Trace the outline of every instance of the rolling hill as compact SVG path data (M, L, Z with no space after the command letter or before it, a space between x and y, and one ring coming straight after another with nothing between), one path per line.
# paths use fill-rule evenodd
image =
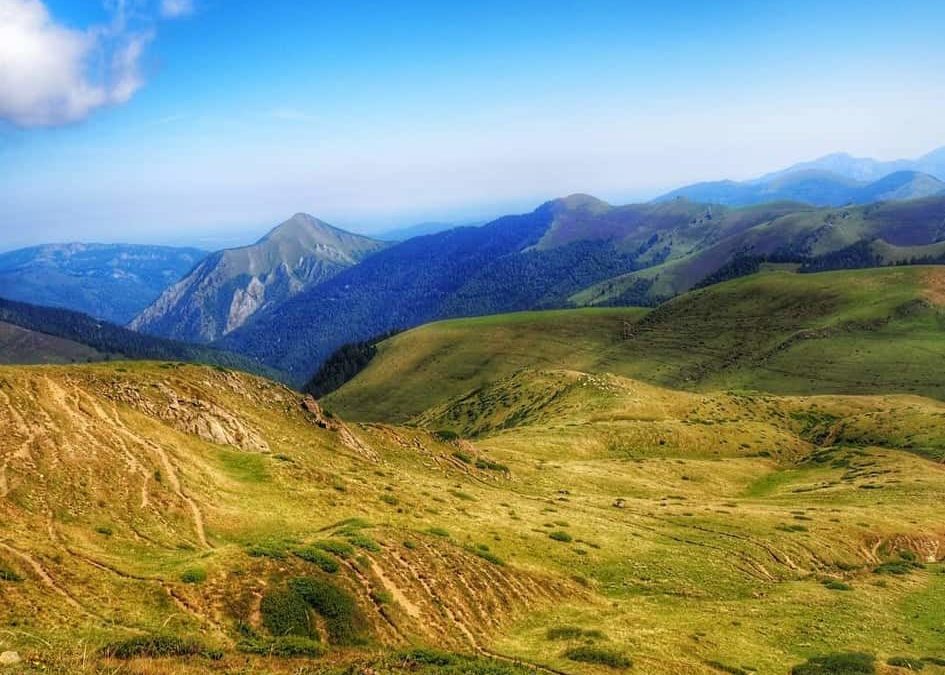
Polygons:
M251 246L221 251L212 254L137 316L130 325L133 329L159 336L195 342L211 342L241 326L257 312L280 303L312 285L330 278L384 247L382 242L341 230L306 214L298 213Z
M190 271L207 253L198 249L140 245L71 243L38 246L0 254L0 297L27 303L69 309L91 315L114 323L125 324L152 302L166 289Z
M620 375L691 390L754 389L783 394L900 392L921 394L945 400L945 391L936 366L945 356L945 267L899 267L811 274L777 271L765 272L687 293L649 312L630 308L529 313L432 323L395 336L379 344L377 356L355 378L324 399L327 407L350 419L406 422L433 406L513 374L518 368L554 368Z
M146 335L79 313L64 309L44 307L0 299L0 363L17 364L66 363L117 359L180 361L202 363L280 377L279 373L242 356L200 345L189 344Z
M637 672L653 673L784 672L801 663L848 652L868 652L868 661L910 658L934 674L945 655L939 627L945 593L940 497L945 488L943 403L910 396L783 398L768 395L676 392L618 376L553 369L522 370L427 411L419 428L348 424L284 387L250 376L203 367L124 363L85 366L0 367L0 626L0 651L15 652L26 672L82 673L335 672L490 674ZM455 439L427 429L461 429L476 440Z
M547 202L529 214L508 216L478 228L462 228L410 240L381 251L324 283L312 286L285 302L260 313L256 318L218 342L222 348L246 354L291 375L293 383L302 385L337 346L437 319L566 306L570 295L598 281L697 252L727 233L737 233L804 208L794 204L775 204L737 210L684 202L612 206L585 194Z
M872 204L866 206L834 209L797 209L750 227L720 232L687 254L669 257L663 262L591 286L571 296L570 301L577 305L616 304L636 304L653 305L691 289L740 256L752 257L758 260L789 261L810 265L813 269L852 268L911 262L942 262L942 246L945 241L945 196L918 200ZM873 252L867 256L849 255L865 245ZM833 266L826 264L831 256L835 258Z

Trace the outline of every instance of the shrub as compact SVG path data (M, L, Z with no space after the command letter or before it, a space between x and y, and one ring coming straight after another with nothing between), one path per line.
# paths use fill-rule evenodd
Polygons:
M286 555L284 546L272 543L258 543L247 546L247 552L250 557L265 557L273 559L284 559Z
M310 638L316 635L312 628L306 599L292 589L281 589L269 591L263 596L260 608L263 624L269 633L276 637L291 635Z
M349 558L354 552L354 547L348 542L338 539L329 539L316 542L311 546L335 555L341 558Z
M470 551L475 554L475 555L497 566L504 566L505 562L498 556L486 549L475 548Z
M621 669L632 667L632 661L624 655L614 651L593 646L584 645L566 650L564 653L565 658L576 662L596 664Z
M113 531L110 527L106 526L101 526L96 528L96 532L104 536L110 537L113 535Z
M186 570L181 574L180 578L183 583L194 584L198 584L204 582L207 577L206 571L202 568L191 568Z
M475 466L482 470L486 470L504 472L508 472L508 467L502 464L481 457L476 459Z
M733 675L749 675L748 671L742 668L725 664L721 662L712 660L706 662L707 665L716 670Z
M874 573L879 574L888 574L900 576L906 575L917 569L924 569L923 563L903 559L883 562L874 569Z
M449 493L453 496L461 500L468 501L475 501L475 497L465 492L457 490L449 490Z
M138 636L120 642L108 644L100 650L104 656L120 659L129 659L143 657L154 658L188 656L200 656L216 660L222 658L223 654L218 650L208 648L199 641L173 636L153 635L151 636Z
M845 591L851 591L853 590L852 586L840 581L832 579L829 579L822 582L825 587L830 590Z
M294 593L323 617L325 621L330 640L334 644L347 645L360 644L364 641L362 636L366 623L353 597L346 591L325 581L314 578L298 578L290 581L290 587Z
M453 442L459 439L459 435L455 432L451 430L438 430L433 432L433 436L439 440L443 442Z
M874 656L863 653L836 653L811 658L805 663L794 667L791 671L791 675L872 675L876 673Z
M887 664L894 667L901 668L913 671L919 671L923 670L926 664L923 660L916 658L899 656L895 657L892 657L887 660Z
M574 626L561 626L559 627L549 628L546 633L546 639L551 640L570 640L582 638L584 632L582 628Z
M431 527L426 531L431 535L443 538L449 538L451 537L450 533L446 529L439 527Z
M549 533L548 536L553 540L566 543L569 543L573 541L573 537L568 533L562 530L557 530Z
M348 540L353 546L372 552L379 552L381 549L379 545L372 539L366 535L359 533L353 533L346 536Z
M400 504L399 500L395 496L388 494L383 494L380 498L381 501L391 506L396 506Z
M238 650L247 653L288 658L297 657L318 657L324 655L324 648L314 639L296 636L285 636L267 640L256 639L241 641L237 646Z
M473 463L473 457L469 453L459 450L453 452L452 456L457 459L463 463L468 465Z
M335 559L327 552L315 547L306 547L293 550L293 554L299 558L315 565L325 572L331 574L336 573L339 569L339 565Z
M606 635L602 631L594 629L590 630L586 630L576 626L565 625L548 629L546 633L546 639L555 641L562 640L588 639L589 640L606 639Z
M10 568L1 563L0 564L0 581L13 582L18 582L22 581L22 577Z

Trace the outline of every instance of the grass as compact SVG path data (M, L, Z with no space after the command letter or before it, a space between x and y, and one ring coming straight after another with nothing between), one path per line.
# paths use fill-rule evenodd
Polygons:
M325 620L331 644L354 645L363 643L365 639L366 622L353 597L345 590L324 580L313 578L296 578L289 583L293 593L322 616Z
M329 396L333 408L349 419L404 422L432 407L527 368L548 366L598 373L608 372L684 389L755 389L777 393L916 393L945 399L945 384L935 376L935 365L945 358L945 341L941 340L940 310L928 302L940 268L911 267L805 274L774 272L731 281L684 295L649 313L633 309L589 309L523 313L434 323L402 333L381 343L375 360L357 377ZM898 308L919 300L919 312L904 314ZM623 339L625 323L634 326L631 339ZM455 425L439 427L467 434L466 427Z
M564 655L568 660L582 663L586 663L605 666L616 669L625 669L633 666L632 661L621 653L609 649L593 646L585 645L571 648L565 651Z
M793 667L790 675L871 675L876 673L875 659L872 655L865 653L836 653L822 656L812 657L806 663Z
M331 574L337 573L340 568L339 564L333 555L322 549L314 546L296 548L292 551L295 556L315 565L324 572Z
M185 570L181 575L180 579L183 583L190 584L200 584L207 580L207 573L205 569L196 567Z
M109 644L102 648L102 654L109 657L124 660L144 657L151 658L165 658L187 656L199 656L215 660L222 658L222 652L207 647L199 641L170 635L153 635L136 637Z
M23 438L14 432L0 437L10 487L0 557L28 582L4 584L0 613L3 647L37 659L51 672L94 672L96 658L81 666L81 646L112 644L119 629L186 638L213 621L230 646L218 670L268 672L370 668L395 673L405 655L384 647L396 632L424 647L466 644L448 611L495 653L564 672L607 672L607 665L572 661L564 652L587 646L631 657L640 673L711 672L708 663L760 673L784 673L815 655L870 651L880 655L879 670L890 656L921 657L928 673L944 655L940 633L945 583L940 563L922 562L939 537L945 476L932 459L945 443L945 406L932 400L891 395L786 397L746 390L691 392L669 389L622 377L557 369L521 370L431 412L431 427L347 424L351 436L318 428L305 419L291 391L258 380L189 366L173 369L130 363L122 374L108 367L0 369L0 388L39 436L29 448L38 473L16 457ZM157 415L167 391L227 413L217 420L264 440L269 451L253 450L268 467L265 480L234 470L219 446L195 435L185 424ZM469 453L510 467L506 476L475 470L453 456L458 446L430 437L450 415L482 430ZM528 672L525 666L441 653L451 672ZM22 551L82 607L104 618L94 621L45 584ZM199 658L169 662L165 669L188 675L208 668ZM874 574L873 546L881 561L908 566L909 575ZM326 655L325 663L280 662L308 649ZM202 584L180 584L182 572L197 568L212 572ZM418 655L408 667L416 672L437 672ZM384 493L398 496L402 512L377 499ZM826 578L855 587L846 593L823 585ZM572 535L573 545L548 538L555 530ZM93 532L104 522L114 530L110 538ZM554 628L580 628L549 641ZM76 660L54 669L58 652ZM69 547L52 546L49 529ZM777 529L780 524L802 525L803 531ZM364 537L377 551L354 545ZM57 385L69 395L57 404ZM110 426L97 426L97 409Z

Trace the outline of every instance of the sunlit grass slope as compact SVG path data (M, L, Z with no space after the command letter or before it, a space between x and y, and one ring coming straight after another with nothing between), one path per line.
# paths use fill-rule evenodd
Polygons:
M517 314L435 323L409 331L380 344L378 355L362 373L325 400L340 415L361 419L404 421L435 404L526 367L556 367L624 375L679 388L698 390L736 388L785 393L848 393L905 392L945 398L945 380L940 375L940 364L945 362L945 267L908 267L807 274L778 271L765 272L685 294L648 313L635 309L585 310Z
M507 674L531 672L598 673L785 673L808 658L850 651L868 652L880 665L893 658L926 659L926 673L940 672L945 585L941 496L945 491L945 403L913 396L778 397L766 394L680 392L613 375L521 368L427 410L414 428L342 422L278 384L212 368L135 363L68 367L0 368L0 651L15 650L25 658L25 672L258 673L442 672Z

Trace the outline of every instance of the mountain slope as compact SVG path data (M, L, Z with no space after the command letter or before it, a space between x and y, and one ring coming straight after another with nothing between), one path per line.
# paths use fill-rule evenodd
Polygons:
M888 161L881 161L870 158L854 157L847 153L834 153L811 161L799 163L780 171L767 174L757 180L764 182L791 173L810 170L831 172L853 180L868 182L876 181L892 173L908 171L925 173L945 182L945 146L932 151L916 159L904 159Z
M553 368L622 375L687 389L748 388L783 393L849 393L892 392L919 393L945 400L945 391L937 364L945 358L945 267L907 267L809 274L778 272L762 273L688 293L650 312L626 308L527 313L428 324L380 342L376 356L355 378L325 398L325 405L350 419L406 421L434 405L507 376L522 368Z
M220 251L209 256L183 279L168 289L130 324L132 328L146 333L195 342L208 342L221 337L242 325L256 312L284 301L311 285L326 280L384 247L382 242L340 230L308 215L299 213L278 226L254 245Z
M28 303L75 310L118 324L125 324L152 302L166 289L190 271L207 253L198 249L124 244L93 244L71 243L38 246L0 254L0 297Z
M169 370L153 363L62 367L0 368L0 607L0 648L20 653L30 672L78 673L335 672L522 675L605 672L585 655L657 675L745 670L781 674L814 655L851 651L941 659L942 558L941 495L945 489L943 403L905 396L782 398L765 395L678 392L611 375L555 370L523 370L430 410L420 421L438 429L468 429L476 439L449 441L422 428L346 424L286 388L257 378L189 365Z
M725 181L702 183L680 188L658 198L657 202L682 198L700 202L722 204L732 206L743 206L785 200L801 202L817 206L839 206L851 204L865 204L882 201L922 198L945 193L945 182L929 174L903 170L888 174L874 181L858 181L845 176L820 169L806 168L779 174L756 180L743 182Z
M919 200L882 203L850 208L799 209L737 231L727 231L688 254L593 285L572 296L571 301L578 305L615 304L654 304L690 290L739 256L799 263L812 261L815 269L831 269L817 263L822 258L865 243L876 250L875 256L846 266L861 267L924 260L935 263L945 236L945 196Z
M261 313L257 318L219 342L224 349L245 353L289 374L301 386L335 348L345 343L365 340L394 329L408 328L434 319L566 306L570 295L596 281L682 256L705 247L727 233L738 232L801 208L796 204L776 204L741 210L682 202L614 207L587 195L574 195L545 203L532 213L502 218L479 228L461 228L397 244L326 282L310 288L286 302Z
M7 348L0 350L0 363L57 363L118 358L141 360L182 361L202 363L277 376L275 371L242 356L199 345L194 345L146 335L69 310L44 307L0 299L0 326L4 327L0 344Z

